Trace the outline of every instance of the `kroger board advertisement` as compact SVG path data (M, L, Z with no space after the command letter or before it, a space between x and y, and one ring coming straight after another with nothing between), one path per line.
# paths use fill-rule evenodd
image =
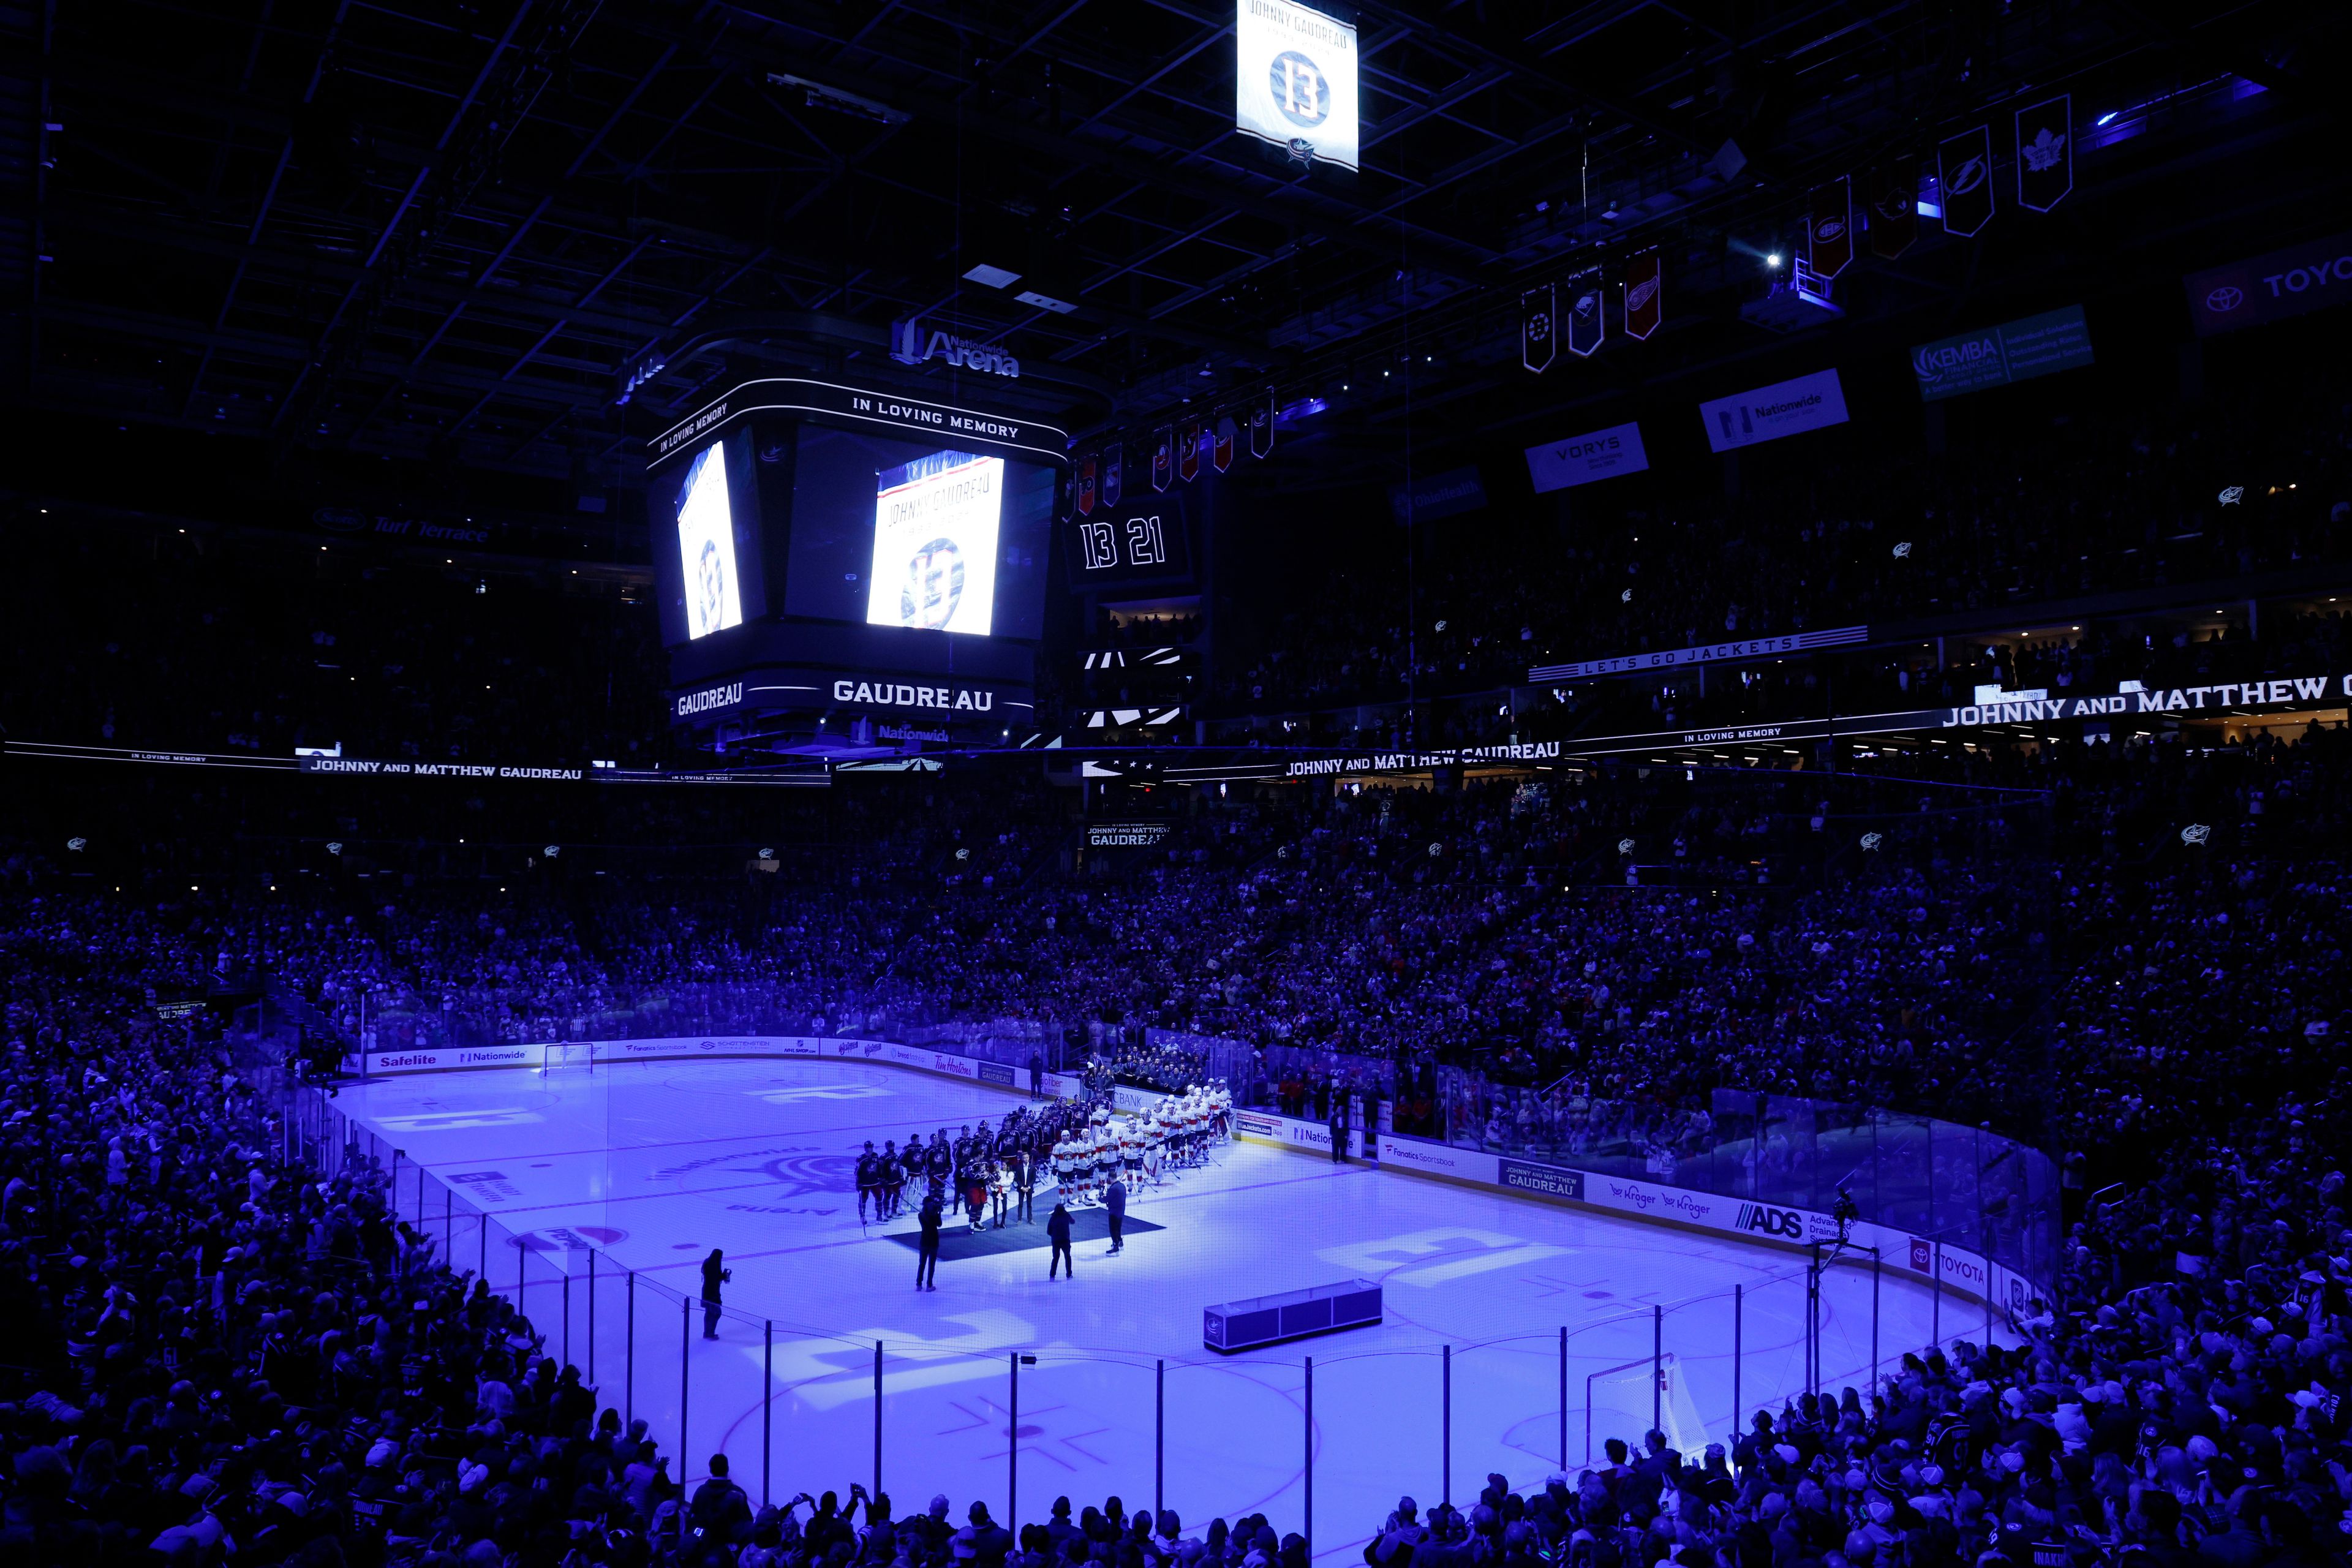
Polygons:
M1310 158L1356 170L1359 159L1359 68L1356 26L1290 0L1237 0L1234 28L1236 55L1236 130L1282 148L1303 162Z
M1718 453L1848 422L1849 417L1838 375L1833 368L1701 404L1700 410L1711 448Z
M1932 401L2041 376L2095 363L2087 328L2080 306L2070 307L1920 345L1912 350L1912 365L1923 400Z
M1641 1218L1669 1221L1763 1241L1801 1247L1837 1241L1838 1226L1831 1215L1675 1187L1656 1182L1560 1167L1417 1139L1384 1134L1378 1139L1378 1159L1381 1170L1427 1174L1608 1210ZM1884 1265L1940 1280L1942 1285L2021 1313L2038 1292L2030 1281L1970 1252L1914 1237L1909 1232L1864 1221L1850 1226L1847 1258L1862 1262L1875 1247Z
M1525 448L1525 456L1534 490L1540 494L1620 475L1645 470L1649 468L1638 424L1630 422Z

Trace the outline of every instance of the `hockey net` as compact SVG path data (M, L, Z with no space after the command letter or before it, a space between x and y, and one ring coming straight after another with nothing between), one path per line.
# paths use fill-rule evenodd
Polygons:
M1702 1459L1709 1439L1675 1354L1668 1352L1656 1363L1654 1373L1656 1394L1654 1404L1654 1363L1650 1357L1589 1374L1586 1380L1586 1435L1587 1464L1597 1462L1608 1437L1622 1437L1637 1456L1643 1450L1643 1435L1655 1425L1671 1447L1691 1463Z
M551 1073L593 1070L595 1061L595 1046L590 1042L567 1042L545 1044L540 1071L543 1077Z

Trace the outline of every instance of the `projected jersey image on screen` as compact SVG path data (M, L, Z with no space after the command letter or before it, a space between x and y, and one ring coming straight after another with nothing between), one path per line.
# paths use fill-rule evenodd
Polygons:
M1000 458L943 449L877 475L874 537L866 618L868 623L983 636L992 632L997 552L1006 464Z
M722 443L715 443L697 455L678 494L677 526L689 640L740 625L742 618L732 519Z

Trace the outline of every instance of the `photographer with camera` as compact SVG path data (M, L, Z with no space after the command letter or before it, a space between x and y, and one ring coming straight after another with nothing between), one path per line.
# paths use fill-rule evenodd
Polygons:
M731 1280L731 1270L723 1266L723 1250L715 1247L701 1265L701 1287L700 1297L704 1310L704 1340L715 1340L721 1311L721 1287Z

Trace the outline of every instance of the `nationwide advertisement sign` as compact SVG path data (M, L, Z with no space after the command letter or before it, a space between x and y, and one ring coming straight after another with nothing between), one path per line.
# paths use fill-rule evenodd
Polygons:
M1845 423L1849 417L1837 372L1833 368L1701 404L1700 411L1711 448L1719 453Z
M2070 307L1916 346L1910 359L1923 400L1933 401L2094 363L2094 354L2081 307Z
M1544 493L1649 468L1638 423L1630 422L1525 448L1525 456L1535 491Z
M2263 324L2352 300L2352 234L2337 234L2189 275L2184 279L2192 327L2199 335L2210 335Z

